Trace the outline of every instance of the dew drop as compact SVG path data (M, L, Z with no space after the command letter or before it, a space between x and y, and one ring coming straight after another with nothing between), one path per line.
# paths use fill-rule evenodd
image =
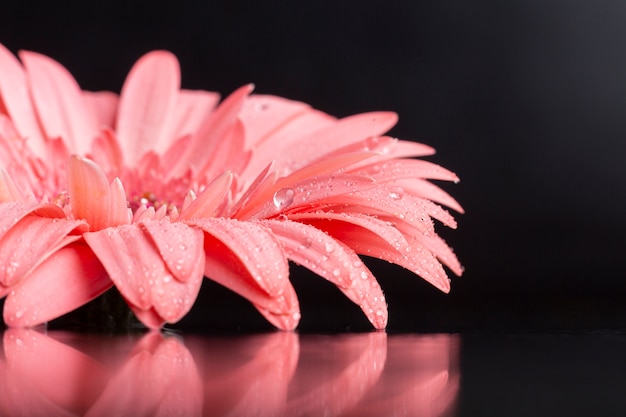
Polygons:
M401 200L404 194L404 190L400 187L396 187L389 192L389 197L394 200Z
M328 253L332 253L334 251L335 247L335 245L331 242L326 242L324 248L325 246L325 251Z
M341 270L339 268L335 268L337 269L334 269L332 273L334 277L339 277L341 274Z
M380 137L374 136L370 137L365 140L365 151L372 151L376 149L380 144Z
M275 207L279 209L283 209L292 204L294 200L295 193L293 189L289 188L282 188L278 190L274 193L273 200Z

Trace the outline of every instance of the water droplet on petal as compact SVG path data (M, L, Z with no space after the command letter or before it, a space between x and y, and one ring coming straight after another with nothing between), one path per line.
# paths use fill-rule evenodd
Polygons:
M328 253L332 253L334 251L335 247L335 245L331 242L326 242L325 245L325 251Z
M389 192L389 197L394 200L401 200L404 195L404 190L400 187L396 187Z
M292 204L294 200L295 193L293 189L289 188L281 188L274 193L273 199L274 205L279 209L283 209Z

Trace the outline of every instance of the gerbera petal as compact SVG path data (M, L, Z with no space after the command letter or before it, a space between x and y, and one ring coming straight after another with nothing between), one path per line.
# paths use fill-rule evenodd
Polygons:
M355 253L348 247L317 228L288 220L268 220L261 222L270 228L279 239L289 259L307 268L336 285L346 296L361 308L371 323L378 329L384 328L387 323L387 307L383 293L378 283L369 270Z
M25 73L20 63L14 55L0 43L0 100L10 117L15 127L23 138L27 139L29 147L40 157L45 156L45 143L30 96Z
M103 129L93 142L91 152L88 156L97 164L103 168L107 172L121 172L123 165L123 155L114 132L109 129Z
M73 214L75 218L84 219L88 222L92 230L101 230L109 225L109 214L111 199L109 191L109 184L102 170L92 161L88 159L76 156L70 157L68 172L68 190Z
M210 249L213 244L220 247L220 252L226 250L237 258L258 288L268 295L275 297L281 295L286 287L290 285L288 279L289 272L287 262L280 246L270 232L264 227L258 224L218 218L207 218L203 219L192 219L187 223L200 228L206 233L205 250L208 256L213 255Z
M403 234L397 229L393 223L360 213L355 213L321 211L317 212L306 212L290 214L289 219L295 221L310 224L321 230L325 231L335 238L342 241L346 242L347 240L359 242L361 247L366 248L370 246L383 246L400 251L409 244ZM367 253L360 252L359 253L367 255Z
M282 183L293 183L326 174L335 174L349 169L351 165L355 164L368 159L375 155L375 153L369 152L353 152L349 153L343 153L336 155L326 156L292 173L288 177L284 177L280 180L276 182L278 186L283 186Z
M215 108L219 101L220 97L218 93L199 90L181 90L177 96L177 102L173 117L174 119L173 123L175 135L175 139L192 134L197 130Z
M316 131L323 129L336 123L336 119L329 115L320 111L312 109L308 109L287 121L287 123L282 124L267 134L265 138L253 148L254 156L248 164L242 177L246 178L250 177L255 178L256 174L273 161L277 159L292 146L304 138L306 138ZM242 118L246 135L255 133L247 133L253 129L246 125L246 120Z
M112 283L102 265L86 245L76 242L61 248L43 262L24 279L11 289L4 306L4 320L7 325L14 327L30 327L49 321L73 310L85 304L103 293L111 287Z
M287 260L279 243L267 228L259 224L219 218L189 220L188 224L201 228L205 233L205 242L206 262L205 275L212 280L232 290L252 302L259 311L273 324L282 329L292 329L296 327L300 319L299 307L295 293L288 279L289 272Z
M372 112L351 116L341 119L329 127L320 130L315 132L307 138L297 142L285 152L278 156L277 164L279 165L281 174L290 173L304 166L325 154L356 141L381 135L393 127L397 121L397 114L390 112Z
M304 103L270 95L262 95L256 94L250 96L246 101L240 113L240 117L244 124L246 129L246 146L249 148L260 145L264 140L268 138L279 129L304 113L311 110L310 106Z
M210 184L180 213L180 219L186 219L208 217L213 217L220 207L224 205L231 187L234 175L230 172L225 172Z
M458 276L462 275L463 268L453 251L441 237L434 233L425 234L416 229L409 223L402 221L396 221L396 227L406 236L410 236L421 245L422 245L436 256L439 261L447 266Z
M417 178L411 178L409 179L405 179L394 181L394 184L399 186L403 190L408 193L418 197L424 198L448 207L462 214L464 213L463 207L451 196L446 192L434 184L426 180L422 180Z
M124 224L129 224L131 221L131 214L128 207L128 203L123 185L119 178L115 178L109 186L109 220L108 225L112 227Z
M453 216L448 212L438 205L426 199L407 194L397 187L382 186L359 189L359 193L344 194L339 197L333 195L321 201L325 203L345 207L347 211L360 211L367 214L374 214L381 212L408 222L424 231L433 231L431 218L437 219L445 225L452 228L456 228L457 224Z
M64 238L73 230L83 225L82 221L59 219L54 219L36 216L25 216L17 224L4 234L0 240L0 283L5 286L11 286L27 275L27 273L52 253L59 249L59 245L64 244Z
M204 235L201 230L187 226L186 224L179 222L171 223L167 217L162 220L157 222L146 222L139 224L148 234L152 239L161 256L168 268L175 278L182 282L187 282L197 276L199 270L204 271L204 248L203 241Z
M244 101L253 89L253 85L247 85L240 88L227 97L196 131L188 148L186 157L181 160L176 170L177 174L186 171L190 166L197 171L203 170L214 157L214 151L219 144L227 137L229 132L235 124L239 112L242 106Z
M330 174L316 177L306 178L296 183L290 185L288 181L281 181L284 186L264 190L264 194L255 195L255 201L259 201L258 205L252 202L238 214L238 218L243 219L253 218L258 219L271 217L286 210L303 206L310 207L327 200L332 201L343 198L342 196L367 188L373 184L373 180L363 176L340 174Z
M187 256L182 257L183 263L179 264L177 259L169 254L169 249L165 243L161 242L156 246L153 237L147 230L148 226L154 235L163 238L164 232L156 232L157 227L171 227L167 218L147 226L143 224L124 225L95 232L85 233L84 238L104 266L117 288L133 307L148 311L153 308L162 319L158 325L151 319L143 322L148 326L156 329L165 322L173 323L179 320L189 311L197 296L203 276L203 260L201 256L194 258ZM186 230L185 237L192 239L202 239L202 235ZM172 272L160 252L168 252L168 262L174 266ZM187 279L183 281L176 279L173 271ZM188 244L190 248L202 245L201 241ZM180 248L170 247L180 255ZM152 318L154 313L145 313ZM143 316L138 314L138 318L143 319ZM178 271L176 265L181 265Z
M61 208L52 204L40 204L33 202L28 202L24 203L20 202L9 202L0 204L0 238L23 218L31 213L35 213L43 217L56 218L65 218L65 214Z
M212 158L200 171L205 178L210 179L215 177L228 170L236 173L241 172L248 162L251 156L251 152L244 150L245 132L241 122L237 119L225 138L214 148Z
M165 51L155 51L147 54L138 60L129 73L121 91L117 124L117 134L125 156L130 164L136 163L147 150L154 150L161 152L168 148L171 140L173 118L171 115L175 109L180 82L180 72L178 62L174 55Z
M73 151L79 154L85 154L89 149L91 143L98 131L98 124L95 116L85 104L85 101L79 86L72 76L61 64L46 56L33 52L21 51L19 55L26 69L30 85L31 95L37 110L37 115L43 126L44 131L49 138L62 138Z
M3 168L0 168L0 203L11 202L11 201L24 202L25 198L17 188L11 177L9 175Z
M118 107L119 97L118 95L112 92L106 91L93 92L89 91L83 91L82 94L86 105L94 115L99 129L105 128L109 128L111 129L115 127Z
M371 176L378 181L382 182L391 181L404 178L419 178L440 180L458 182L459 178L452 172L438 165L428 161L415 159L394 159L394 160L376 163L368 166L363 167L357 170L359 174Z

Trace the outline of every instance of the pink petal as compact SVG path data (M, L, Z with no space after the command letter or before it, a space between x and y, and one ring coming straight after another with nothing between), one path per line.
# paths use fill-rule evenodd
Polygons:
M322 231L310 226L287 220L268 220L261 222L270 228L279 239L289 259L307 268L336 285L346 296L361 308L374 327L378 329L384 329L387 323L387 308L384 296L378 282L356 254L344 244L334 239Z
M428 234L421 233L408 223L404 222L397 222L398 229L407 236L411 236L418 242L435 255L441 262L447 266L458 276L462 275L463 269L458 259L452 250L441 237L434 233Z
M230 172L225 172L208 185L188 207L181 211L179 218L182 220L196 218L213 217L221 206L223 206L225 201L228 201L228 197L233 179L233 174Z
M30 214L34 213L43 217L56 218L60 219L65 218L65 214L61 208L53 204L38 204L34 202L29 202L25 203L19 202L8 202L6 203L0 203L0 237L4 236L4 234L17 224L21 219Z
M236 173L241 172L248 162L251 156L249 151L244 150L244 146L245 134L243 126L238 119L227 134L215 148L212 152L212 157L200 171L201 175L198 179L205 178L211 179L221 174L226 171L231 171Z
M98 165L103 168L107 172L114 172L119 173L123 166L123 155L114 132L109 129L103 129L93 142L91 152L88 156Z
M48 137L53 138L61 137L73 152L85 155L89 150L90 146L98 131L97 121L95 116L86 105L79 86L71 75L62 65L48 57L37 53L22 51L20 57L26 69L30 83L30 91L37 110L37 114Z
M179 176L174 174L173 170L184 156L192 139L190 135L184 135L174 142L166 151L160 159L160 162L165 175L164 180L167 181L174 177Z
M124 224L129 224L131 221L131 214L128 207L128 203L123 185L119 179L120 178L115 178L109 186L109 223L108 221L109 226L116 226Z
M218 93L199 90L181 90L177 97L177 102L173 117L174 118L173 125L176 139L180 138L187 135L192 135L203 123L218 104L220 97Z
M24 197L17 188L11 177L9 175L4 169L0 168L0 203L11 202L26 202Z
M278 130L306 112L311 110L309 105L299 102L275 96L254 94L250 96L246 101L240 113L240 117L246 129L246 147L250 148L259 145Z
M288 263L281 247L269 230L259 224L220 218L192 219L188 223L205 231L205 242L206 262L205 275L212 280L232 290L252 302L259 311L273 324L282 329L292 329L297 326L300 316L298 302L288 277L289 273Z
M394 184L401 188L406 192L417 197L424 198L451 208L459 213L464 213L464 209L462 207L454 198L437 186L426 180L422 180L415 178L410 179L396 180Z
M76 219L84 219L89 223L91 230L100 230L109 226L110 214L110 204L112 199L110 195L108 182L102 170L93 162L88 159L76 156L72 156L69 161L68 188L72 213Z
M436 204L426 199L413 196L396 187L388 186L379 186L368 188L363 188L352 194L333 195L320 201L320 203L344 207L348 211L360 211L367 214L377 214L384 213L410 223L424 232L429 232L433 230L431 218L437 219L447 226L453 228L457 226L455 219L445 210ZM348 206L354 206L350 210Z
M301 168L325 154L354 142L360 141L373 136L379 136L393 127L397 121L397 114L389 112L373 112L347 117L338 121L329 127L322 129L299 141L280 155L277 163L281 174L287 174Z
M397 179L414 178L419 178L440 180L458 182L459 180L456 174L438 165L428 161L415 159L395 159L390 161L380 162L357 169L358 174L370 176L380 182L392 181Z
M272 169L274 164L270 163L265 169L260 172L247 188L244 193L240 196L238 201L231 207L228 213L228 217L240 218L238 214L240 211L250 207L250 201L259 200L263 203L267 192L272 188L276 181L276 174ZM261 196L260 199L256 197Z
M182 159L176 169L176 173L181 173L191 167L197 172L208 166L209 162L213 159L215 150L229 134L231 130L234 126L244 101L252 90L253 85L247 85L240 88L227 97L196 131L189 146L186 157Z
M0 283L5 286L12 286L27 275L29 271L65 244L64 238L83 223L76 220L54 219L36 216L25 216L17 224L5 233L0 241Z
M365 248L372 246L379 246L389 249L395 249L401 253L408 244L403 234L397 229L393 223L360 213L354 213L317 211L315 212L306 212L290 214L289 219L297 222L309 224L328 233L334 238L346 242L348 238L351 241L358 241L360 247ZM366 255L366 252L358 252Z
M107 128L113 129L116 125L116 120L118 107L119 97L116 93L105 91L96 92L84 91L82 93L85 104L95 116L98 129Z
M435 149L427 145L421 143L403 140L399 140L396 146L395 146L391 155L396 158L419 157L432 155L435 154Z
M253 149L254 155L242 175L244 179L255 178L260 171L273 161L278 159L294 145L315 132L333 125L337 122L334 117L316 110L310 109L298 115L277 126L263 138L261 142L257 143ZM254 135L253 127L246 125L246 120L242 118L246 135ZM278 119L276 120L282 122L282 120Z
M204 271L204 248L203 241L204 235L201 230L187 226L186 224L178 222L172 223L166 218L157 222L146 222L139 224L151 238L159 253L169 270L175 278L182 282L187 282L197 277L198 269Z
M329 174L336 174L350 168L354 164L361 162L370 158L375 154L371 152L350 152L326 156L292 173L287 177L283 178L277 182L277 187L286 186L282 183L295 183L299 181L304 181L313 177Z
M201 251L198 256L197 246L202 246L202 234L185 229L185 225L175 226L169 224L168 218L160 221L148 221L144 224L125 225L85 234L84 238L104 266L117 288L132 307L147 311L153 308L162 319L160 324L166 321L172 323L181 319L191 308L198 294L203 275L204 261ZM155 245L155 236L162 240L167 231L179 232L183 235L175 238L173 244L169 246L165 241ZM183 238L193 239L186 243L191 252L183 257L175 258L183 251L180 247ZM158 327L151 318L145 324L152 328ZM166 262L162 253L168 254ZM176 278L183 277L184 281Z
M23 138L27 139L29 147L34 151L36 155L42 157L46 155L45 146L45 141L41 131L31 99L24 70L15 56L0 43L0 101L20 134Z
M171 141L178 138L172 138L173 119L172 114L175 109L180 82L180 72L177 59L173 54L163 51L154 51L145 55L138 60L129 73L122 89L120 97L117 125L117 135L125 156L130 164L135 164L148 149L162 152L169 147Z
M238 213L238 218L243 219L253 218L258 219L269 218L285 211L303 207L309 207L321 204L325 201L341 200L343 195L354 193L371 186L373 182L369 177L341 174L329 174L316 177L307 178L291 185L287 180L278 182L282 187L275 186L270 189L266 189L264 193L255 196L255 201L251 202Z
M101 264L89 248L80 242L76 242L60 249L50 256L17 285L13 287L5 302L4 309L4 322L11 327L30 327L49 321L73 310L85 304L105 292L112 284Z
M343 238L344 243L352 248L358 253L384 260L398 265L411 271L433 285L440 290L446 293L450 291L450 281L443 267L434 254L426 247L414 236L406 236L408 243L404 252L400 252L381 245L364 245L358 238L358 236L345 235Z

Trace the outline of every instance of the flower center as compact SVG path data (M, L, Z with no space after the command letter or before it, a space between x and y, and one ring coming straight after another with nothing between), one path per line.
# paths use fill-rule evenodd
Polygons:
M143 193L135 195L129 199L129 206L134 214L141 206L148 208L153 207L156 211L162 206L167 204L167 202L158 199L158 198L154 193L150 192L143 192Z

